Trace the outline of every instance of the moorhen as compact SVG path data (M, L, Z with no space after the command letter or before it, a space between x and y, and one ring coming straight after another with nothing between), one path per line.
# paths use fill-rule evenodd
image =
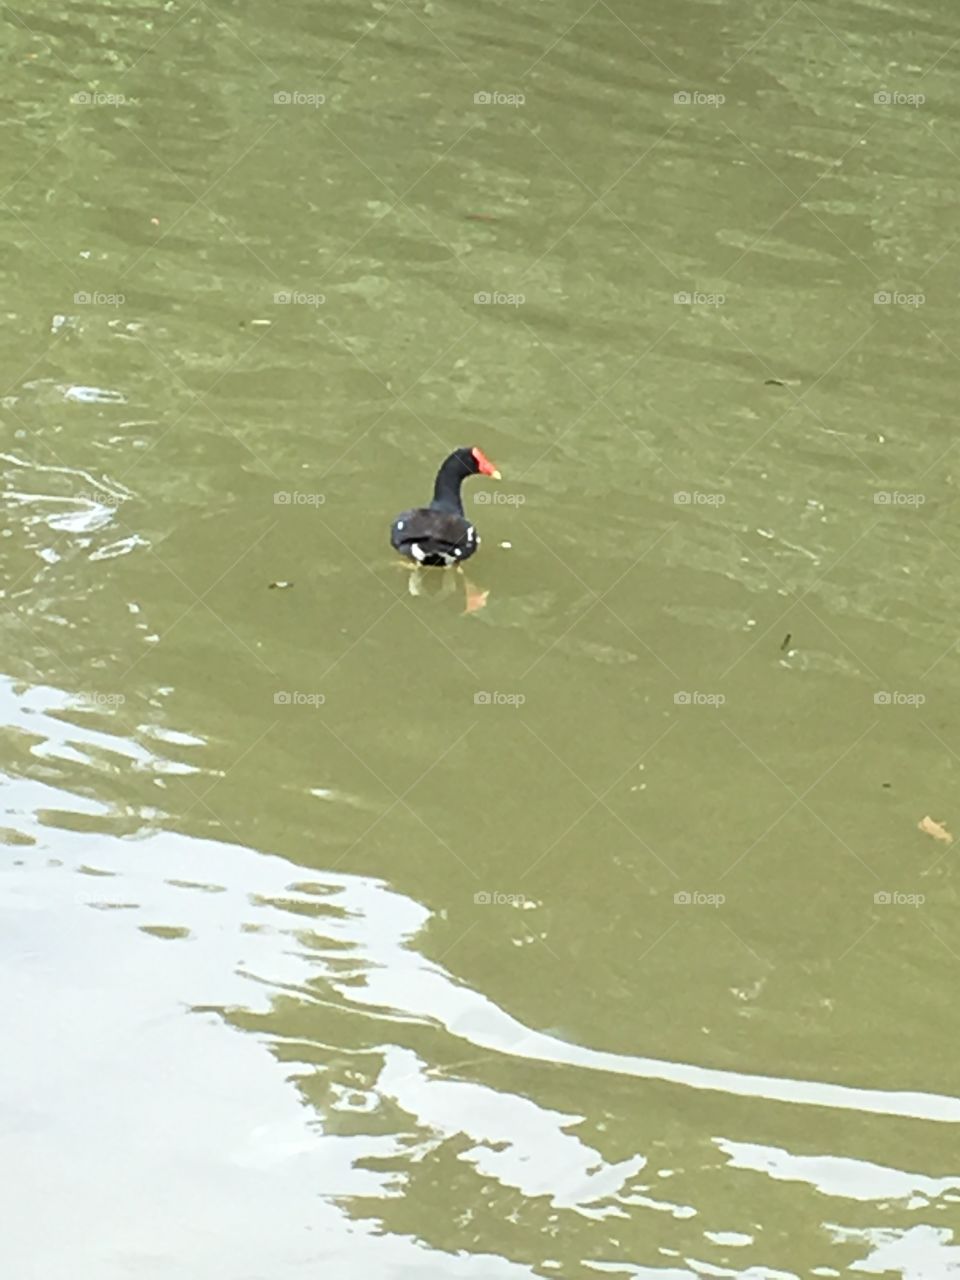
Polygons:
M500 473L478 447L461 447L447 457L437 473L433 498L429 506L404 511L395 520L391 528L391 544L395 550L418 565L446 567L463 563L477 550L480 539L474 527L464 514L460 493L462 483L468 476L480 474L500 480Z

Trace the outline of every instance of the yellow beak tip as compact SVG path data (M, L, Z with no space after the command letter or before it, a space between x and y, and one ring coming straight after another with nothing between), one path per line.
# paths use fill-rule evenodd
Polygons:
M501 480L502 478L501 474L499 470L494 470L491 474L491 478L497 480Z

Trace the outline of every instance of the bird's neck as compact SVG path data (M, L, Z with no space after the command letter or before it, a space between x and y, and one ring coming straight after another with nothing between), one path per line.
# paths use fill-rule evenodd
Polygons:
M463 514L461 495L461 485L469 473L465 464L457 455L453 454L447 458L440 468L437 474L431 506L435 509Z

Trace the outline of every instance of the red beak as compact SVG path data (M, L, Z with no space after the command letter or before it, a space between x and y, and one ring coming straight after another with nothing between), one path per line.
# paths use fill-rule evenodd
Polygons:
M485 475L498 480L502 478L498 469L494 465L478 447L474 447L471 451L474 458L477 462L480 474Z

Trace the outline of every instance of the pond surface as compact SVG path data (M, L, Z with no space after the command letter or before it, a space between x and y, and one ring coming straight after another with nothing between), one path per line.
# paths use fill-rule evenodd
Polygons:
M219 1280L798 1277L870 1274L928 1280L960 1275L959 918L952 829L960 830L956 404L960 170L960 13L952 3L522 3L86 2L59 8L32 0L6 12L1 445L4 480L0 963L4 976L0 1130L8 1177L0 1262L20 1280ZM504 472L464 490L484 543L463 583L414 596L386 541L394 513L426 499L444 455L476 443Z

